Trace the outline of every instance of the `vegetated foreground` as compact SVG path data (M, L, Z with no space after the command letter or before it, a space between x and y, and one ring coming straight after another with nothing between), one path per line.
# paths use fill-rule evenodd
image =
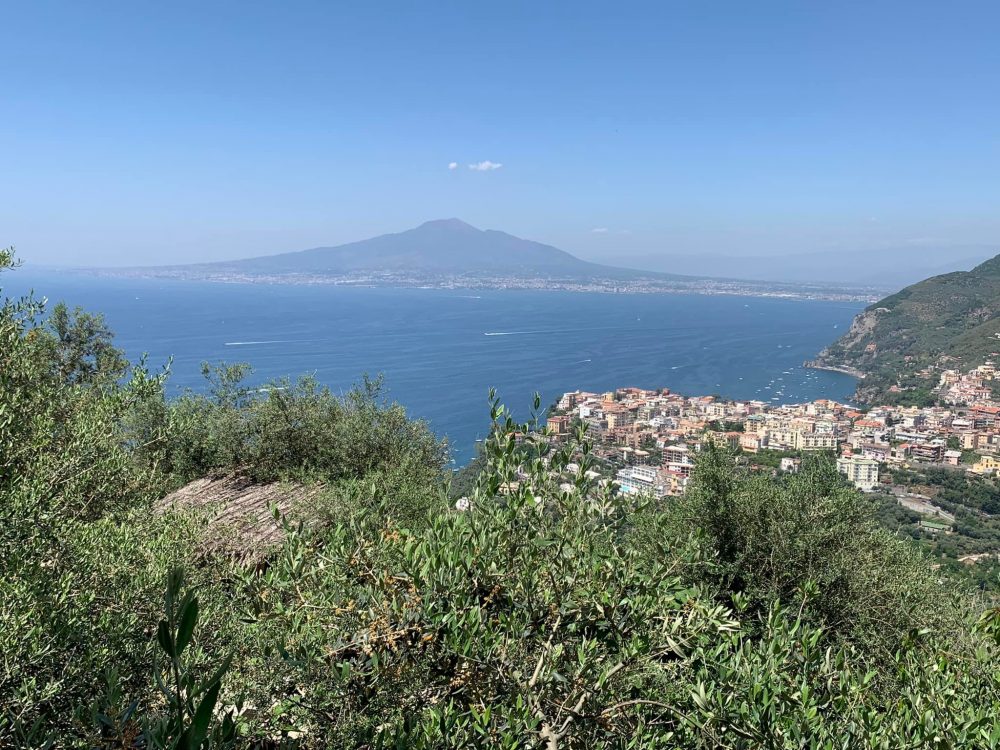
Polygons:
M592 457L585 433L555 448L542 432L517 424L495 399L492 430L472 493L456 505L449 499L445 449L423 425L380 399L377 382L368 381L341 400L308 379L249 391L238 366L208 370L210 393L165 400L162 377L122 360L100 318L56 307L48 317L33 300L5 300L0 321L0 742L16 747L742 747L1000 748L1000 615L927 565L910 544L878 526L867 503L820 459L781 479L746 472L718 449L704 451L685 497L661 504L622 495L587 477ZM204 478L167 503L170 492Z

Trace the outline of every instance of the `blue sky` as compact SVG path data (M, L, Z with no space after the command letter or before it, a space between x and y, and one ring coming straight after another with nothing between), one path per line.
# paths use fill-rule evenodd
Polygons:
M662 254L786 254L908 246L939 248L1000 243L1000 3L903 2L365 3L7 3L1 30L5 60L0 77L0 244L15 244L28 262L118 264L233 258L345 242L449 216L554 244L584 257L608 261ZM502 167L469 169L486 160Z

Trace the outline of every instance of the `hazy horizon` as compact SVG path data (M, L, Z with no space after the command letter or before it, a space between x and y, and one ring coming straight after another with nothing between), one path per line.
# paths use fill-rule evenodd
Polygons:
M334 8L315 2L276 7L237 5L98 8L59 2L12 6L5 17L7 55L14 62L3 85L8 115L0 126L5 179L0 184L0 245L14 245L28 264L115 266L227 260L347 243L449 216L555 246L586 260L659 271L682 255L710 265L714 259L867 253L891 266L905 252L945 267L1000 252L1000 141L995 130L1000 100L989 95L1000 72L1000 47L993 38L1000 7L983 1L950 8L898 2L873 6L781 4L709 6L521 4L492 8L457 5Z
M714 254L623 254L606 262L608 266L652 272L664 272L696 277L708 277L777 282L810 283L823 282L891 291L931 276L956 271L967 271L998 254L994 246L973 245L954 248L951 254L940 253L933 245L914 243L909 245L876 251L748 256ZM25 267L37 270L105 269L109 270L194 265L220 262L210 258L204 258L193 263L143 261L100 266L89 262L49 263L25 262ZM429 220L418 227L409 227L387 235L406 237L428 225L458 225L457 232L460 237L470 229L485 234L504 231L489 227L473 227L456 216L445 219ZM319 246L261 254L258 258L299 255L302 250L337 250L337 246ZM350 249L357 242L384 236L366 237L342 245ZM469 253L482 252L481 246L469 246ZM246 255L234 260L250 260Z

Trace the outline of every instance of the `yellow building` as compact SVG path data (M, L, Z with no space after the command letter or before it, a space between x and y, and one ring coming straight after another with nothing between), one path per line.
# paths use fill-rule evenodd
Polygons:
M985 456L980 459L980 461L973 465L970 470L975 473L985 475L997 473L1000 468L1000 458L993 456Z

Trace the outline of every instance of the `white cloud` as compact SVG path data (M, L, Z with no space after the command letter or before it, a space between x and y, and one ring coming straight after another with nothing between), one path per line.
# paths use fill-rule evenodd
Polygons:
M600 234L605 234L609 232L609 229L606 227L596 227L591 230L591 233Z
M472 164L469 164L469 169L476 171L490 171L498 169L502 167L502 163L497 163L487 160Z
M458 168L458 163L453 161L448 164L448 169L450 170L454 170Z

